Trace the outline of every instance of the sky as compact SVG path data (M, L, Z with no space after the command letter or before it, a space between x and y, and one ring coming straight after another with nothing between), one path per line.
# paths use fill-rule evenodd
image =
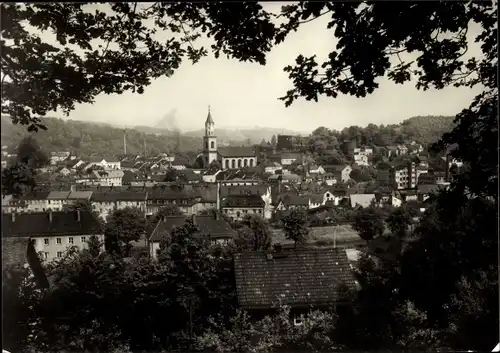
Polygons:
M317 102L300 99L288 108L278 98L291 88L291 82L282 68L292 63L298 54L310 55L316 54L323 59L336 46L332 33L325 28L329 18L325 16L304 25L268 54L266 65L244 63L224 58L216 59L210 54L195 65L185 61L171 78L156 79L141 95L128 92L121 95L98 95L93 104L81 104L70 114L69 119L105 122L118 125L153 125L174 108L177 127L184 131L203 128L209 104L217 128L243 128L258 126L262 127L285 128L302 132L309 132L320 126L338 130L351 125L365 126L369 124L395 124L413 116L424 115L454 115L467 107L479 90L451 87L441 90L418 91L411 82L404 85L397 85L384 78L379 79L380 88L365 98L342 96L335 98L321 98ZM277 12L283 3L264 3L266 10ZM478 47L472 47L469 51L470 55L478 54ZM478 32L476 28L469 30L470 37Z

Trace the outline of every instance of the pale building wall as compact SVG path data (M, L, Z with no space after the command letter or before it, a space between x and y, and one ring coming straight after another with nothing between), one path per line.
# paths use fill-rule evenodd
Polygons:
M222 157L221 160L222 170L229 169L234 169L247 167L253 167L257 166L257 157L238 157L230 158Z
M42 259L48 262L63 257L65 252L71 247L75 246L82 250L88 248L87 242L92 235L93 234L87 235L56 236L38 237L35 238L35 249L37 253L42 253ZM104 242L104 235L97 235L100 242Z

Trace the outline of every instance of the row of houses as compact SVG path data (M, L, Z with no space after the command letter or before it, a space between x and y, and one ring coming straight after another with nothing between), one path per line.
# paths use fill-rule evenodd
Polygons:
M404 202L414 200L423 202L433 193L439 190L440 185L420 185L414 190L393 191L388 189L373 190L369 191L361 185L351 188L343 184L337 184L331 187L303 188L284 183L273 184L244 179L239 181L235 180L213 184L185 185L166 185L150 187L95 187L75 185L69 190L57 190L35 191L19 198L8 196L3 197L3 213L23 213L47 211L62 211L65 205L86 201L90 202L94 210L104 219L114 210L129 207L136 207L144 213L145 217L155 214L162 207L168 205L176 205L184 215L197 215L207 210L218 209L233 221L242 220L247 214L255 214L270 220L275 212L296 208L311 210L326 205L337 206L348 203L353 207L359 204L366 208L366 203L358 200L365 199L374 200L398 207Z

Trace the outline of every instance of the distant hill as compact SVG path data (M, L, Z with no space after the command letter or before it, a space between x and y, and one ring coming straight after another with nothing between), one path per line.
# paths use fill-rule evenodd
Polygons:
M283 134L284 135L296 135L300 134L299 132L285 129L272 128L258 127L253 128L237 129L215 129L215 133L218 139L222 141L231 142L245 142L248 140L250 140L252 144L259 144L264 138L266 141L271 140L273 135ZM190 131L184 133L185 136L201 137L205 134L203 128L198 130Z
M454 125L453 121L455 117L453 116L417 116L404 120L401 124L401 131L408 135L413 135L415 140L417 140L425 144L436 142L441 138L444 133L449 132L453 129Z
M165 130L161 136L148 132L144 133L135 129L123 129L106 124L53 118L44 118L43 122L47 127L47 131L41 130L36 133L28 133L26 126L14 125L9 117L1 116L1 144L15 147L23 137L32 134L45 151L71 151L83 156L87 156L95 154L102 155L110 155L123 154L124 149L123 144L124 133L126 133L127 147L127 153L144 154L144 140L146 140L147 154L172 153L178 148L179 152L196 152L200 150L202 145L202 138L184 136L171 131Z

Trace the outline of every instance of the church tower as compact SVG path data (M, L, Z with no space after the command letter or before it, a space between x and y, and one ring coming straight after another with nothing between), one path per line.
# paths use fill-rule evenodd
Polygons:
M205 168L208 168L211 163L215 160L217 160L217 143L215 133L215 124L212 117L209 106L208 110L208 114L207 118L205 122L205 135L203 138L203 162Z

